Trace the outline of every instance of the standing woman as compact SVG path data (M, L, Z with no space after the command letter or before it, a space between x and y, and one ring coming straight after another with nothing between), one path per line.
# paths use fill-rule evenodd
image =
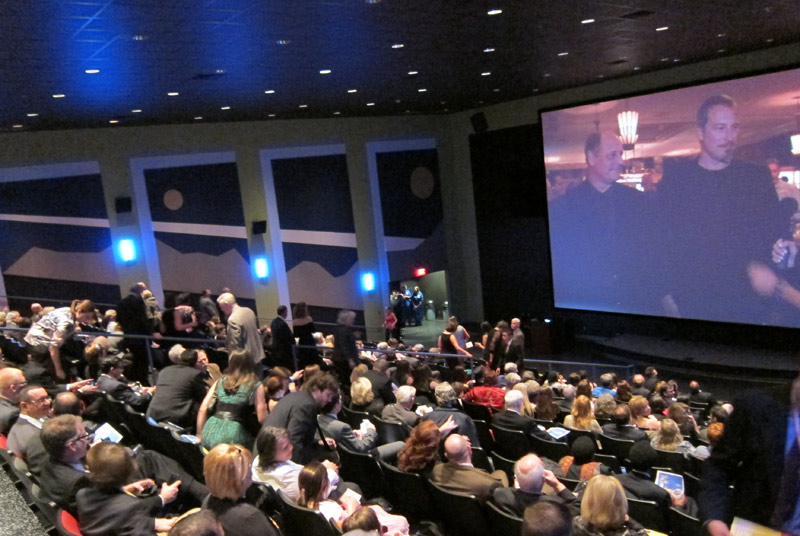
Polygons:
M350 381L350 372L358 363L358 352L356 344L356 338L353 329L353 325L355 321L355 312L348 310L343 310L339 312L337 319L337 325L334 329L334 347L331 359L333 362L334 370L343 386L349 389Z
M36 362L46 368L57 380L66 381L67 377L65 361L61 354L61 348L71 337L75 331L80 329L77 324L90 324L95 318L95 311L93 303L89 300L74 300L70 307L59 308L49 312L32 325L24 339L28 347L28 351Z
M293 313L292 327L294 337L298 339L297 344L301 346L316 346L316 342L314 335L316 328L312 317L309 315L307 306L305 302L298 302L295 306ZM298 368L302 369L307 366L316 364L322 366L323 362L316 348L296 348L296 353L298 360Z
M217 381L209 390L200 407L197 418L197 434L205 448L210 449L221 443L227 443L248 446L253 445L254 435L247 424L253 420L254 408L259 424L264 422L267 414L264 391L260 386L253 361L247 350L235 350L230 355L228 368L224 376ZM208 415L212 402L214 410L212 416Z
M451 317L448 321L444 331L439 335L438 346L441 354L458 354L472 357L470 353L459 345L455 333L458 327L458 321ZM463 358L452 355L445 355L445 359L450 369L453 369L463 361Z
M385 331L385 340L387 341L394 336L399 340L400 336L395 336L395 332L397 328L398 323L398 319L391 306L386 308L386 313L384 318L383 327Z

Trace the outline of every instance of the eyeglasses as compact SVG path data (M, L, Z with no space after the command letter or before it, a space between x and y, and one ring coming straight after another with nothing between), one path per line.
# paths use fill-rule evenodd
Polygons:
M38 405L41 405L45 403L51 403L53 399L49 396L48 396L35 400L31 400L31 403Z
M85 433L69 440L69 442L73 442L84 441L84 440L89 441L93 438L94 434L90 433Z

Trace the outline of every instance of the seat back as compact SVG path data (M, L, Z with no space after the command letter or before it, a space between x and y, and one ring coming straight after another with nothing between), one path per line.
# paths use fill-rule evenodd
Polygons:
M512 460L505 457L494 451L491 455L494 467L498 470L502 470L507 475L509 483L513 483L515 478L514 471L515 460Z
M409 437L409 432L406 426L400 423L387 421L375 416L371 416L370 419L375 426L378 434L379 442L381 445L397 441L404 441Z
M567 444L555 441L551 441L539 438L534 436L530 436L531 444L534 452L541 457L544 457L556 462L565 456L569 455L569 448Z
M356 482L362 489L365 499L369 499L380 496L381 491L381 483L383 476L381 469L377 461L371 454L359 453L350 450L338 444L337 449L339 453L341 465L340 473L343 480Z
M361 424L364 419L369 419L370 417L369 413L365 412L357 411L344 407L342 407L340 417L343 421L347 423L354 429L360 428Z
M102 411L106 421L123 434L126 439L132 439L133 435L125 423L126 416L125 406L124 402L117 400L108 393L104 394L101 404Z
M684 480L685 494L690 497L697 498L698 496L701 484L701 478L692 473L688 472L683 472Z
M621 473L620 465L619 462L615 456L609 454L605 454L596 452L593 457L593 461L601 463L605 465L610 468L613 473L617 474Z
M671 470L672 472L681 473L687 468L688 464L686 459L682 453L673 451L668 451L659 449L655 449L658 457L657 466Z
M482 469L490 473L495 470L491 461L488 455L482 448L478 447L472 447L471 451L472 453L472 462L473 466L477 468Z
M299 506L282 492L278 492L282 505L282 518L283 524L280 531L286 536L299 536L307 534L317 536L335 536L339 534L322 514L306 507Z
M451 492L429 481L433 503L437 511L441 513L442 520L446 528L447 533L462 536L485 536L488 532L488 524L481 504L475 496Z
M122 416L127 427L133 434L136 440L141 443L147 448L151 450L157 450L154 441L154 435L150 432L152 426L147 423L147 418L145 414L137 411L128 404L123 404L124 412Z
M600 443L602 447L603 454L609 454L615 456L620 464L624 465L631 447L632 447L635 441L629 440L624 440L612 438L602 434L599 437Z
M424 519L429 520L437 519L429 488L421 475L417 474L404 472L393 466L381 460L380 465L385 479L383 493L393 506L395 513L401 513L414 523Z
M669 526L667 522L665 514L655 502L628 498L628 508L629 516L638 522L646 528L667 534L669 534Z
M245 496L245 500L263 512L267 516L273 517L282 511L282 503L277 490L269 485L261 483L252 483L248 489Z
M667 513L668 521L672 536L702 536L706 534L703 528L700 520L671 507Z
M495 446L494 450L501 454L504 457L516 460L531 452L531 444L524 432L520 430L514 430L492 425L491 428L495 441Z
M575 440L580 437L587 437L596 442L595 435L589 430L580 430L572 428L565 428L569 430L569 434L566 436L567 442L570 447Z
M522 519L502 511L491 502L487 502L486 517L492 532L496 536L502 536L517 535L521 534L523 521Z
M574 491L581 482L580 480L576 480L567 478L562 476L557 476L558 480L566 486L570 491Z
M486 452L491 452L494 450L495 440L490 429L489 424L490 421L478 420L473 420L475 425L480 445Z
M3 434L0 434L0 450L8 450L7 443L7 436Z
M203 463L205 455L200 444L194 443L187 439L182 438L180 434L174 430L170 430L170 434L172 439L172 447L174 451L172 455L194 478L201 482L204 482Z
M487 406L463 400L462 401L464 412L473 419L483 420L487 422L491 422L492 416L490 411Z
M535 423L542 426L547 429L548 428L555 426L556 424L554 421L550 420L534 419Z

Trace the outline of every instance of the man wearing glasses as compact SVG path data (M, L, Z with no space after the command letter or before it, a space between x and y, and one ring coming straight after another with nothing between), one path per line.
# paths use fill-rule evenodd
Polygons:
M19 416L19 393L26 384L25 378L21 370L9 367L0 370L0 434L7 435Z
M23 388L19 393L20 414L16 423L12 426L8 436L8 447L17 457L26 460L27 447L32 437L38 434L45 419L50 416L52 400L49 394L43 387L36 385L30 385Z

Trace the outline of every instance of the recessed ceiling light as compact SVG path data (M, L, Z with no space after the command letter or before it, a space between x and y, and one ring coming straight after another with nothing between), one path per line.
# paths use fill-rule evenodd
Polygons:
M366 0L364 1L368 4L377 4L381 2L381 0Z
M304 109L302 108L306 108L309 106L306 104L303 104L299 105L299 108Z
M595 19L591 18L589 18L581 21L581 24L590 24L595 22Z
M269 116L268 117L272 118L276 117L276 114L272 113L267 115Z
M287 45L292 41L284 39L280 39L275 42L279 45Z
M661 62L665 62L670 60L670 58L666 57L660 59Z
M539 91L539 88L534 88L533 91L535 93Z
M115 124L119 123L119 120L113 119L111 120L109 120L110 125L111 124Z
M52 97L57 99L60 98L65 98L66 95L64 94L53 94Z
M640 70L640 67L638 66L634 66L634 68L632 69L636 70Z
M394 49L399 49L404 47L404 44L402 43L396 43L391 45L391 47Z
M98 69L86 69L85 72L87 74L96 74L100 72L100 70Z
M664 26L656 28L656 31L659 32L668 30L668 26Z
M347 92L350 93L356 93L357 91L357 89L348 89Z
M487 15L497 15L502 13L503 12L502 9L492 9L487 12Z
M483 50L484 53L488 53L495 52L495 48L489 47L488 47L484 49Z
M596 77L599 79L601 79L605 77L603 76L605 75L601 74Z
M415 71L411 70L413 71L408 71L408 75L413 76L418 74L418 71Z
M559 57L567 56L570 53L566 52L561 52L559 53L558 54Z
M726 33L721 33L717 34L718 39L719 38L722 38L726 36Z
M215 74L224 74L225 72L225 70L223 69L215 69Z
M373 102L370 102L366 103L366 106L373 106L376 104Z
M275 92L276 91L271 89L269 90L265 90L265 94L274 94Z
M146 36L142 34L136 34L132 36L132 40L137 41L142 41L147 39L147 36Z
M229 110L232 108L229 106L223 106L219 109L224 110Z
M774 38L769 38L764 41L767 43L772 43L774 40Z
M723 48L717 50L717 53L723 53L727 50Z
M427 92L427 89L425 88L422 88L418 89L418 92Z
M487 71L485 72L483 72L482 71L481 76L490 76L491 74L491 72Z
M674 57L673 62L679 62L680 60L679 58L675 58Z
M333 112L333 115L340 115L341 113L340 111L337 111Z
M499 88L495 88L494 90L493 88L493 92L500 92L500 89Z
M19 124L14 124L16 125L12 125L12 128L23 128L23 125Z
M330 74L331 72L331 70L329 69L323 69L318 72L323 75Z
M27 116L30 117L36 117L40 114L36 113L27 113Z
M551 77L551 73L544 73L543 76L546 77Z
M202 120L203 118L203 116L196 116L195 115L194 120Z
M140 113L143 111L140 109L135 109L131 110L131 113Z
M177 96L179 96L179 92L168 92L167 95L172 97Z
M395 102L396 103L400 103L402 102L401 99L395 99L394 103Z

